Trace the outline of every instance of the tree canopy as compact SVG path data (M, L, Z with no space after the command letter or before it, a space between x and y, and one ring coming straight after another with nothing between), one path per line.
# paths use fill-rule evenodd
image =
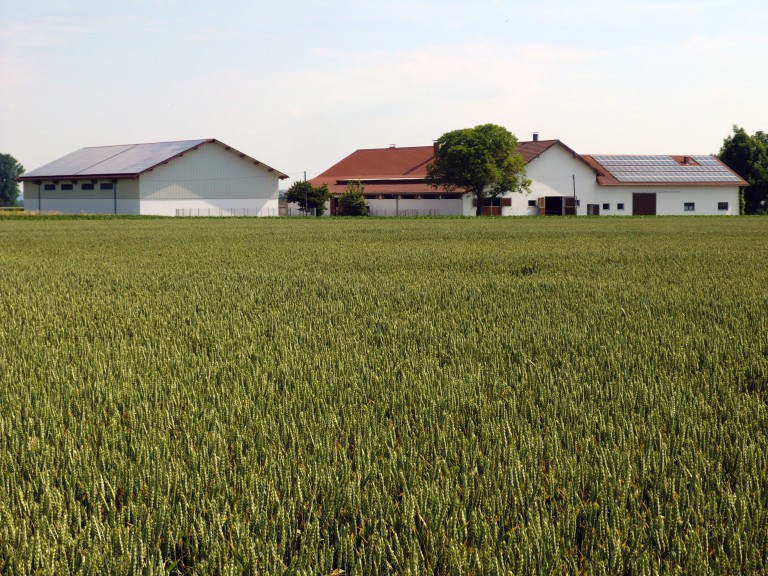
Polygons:
M368 207L367 202L364 196L364 185L358 181L354 181L348 183L343 194L339 197L337 213L340 216L364 216L368 215Z
M733 134L725 138L718 157L729 167L749 183L743 193L743 213L747 214L768 213L768 134L759 131L750 136L744 129L734 125Z
M0 205L15 205L20 192L16 179L24 173L24 168L14 157L9 154L0 154Z
M480 215L488 199L494 198L506 191L523 192L529 191L531 181L525 177L525 161L517 150L518 142L516 137L504 127L492 124L485 124L471 128L455 130L444 134L436 141L435 161L427 166L427 180L431 186L450 192L458 191L471 194L477 199L476 215Z
M325 212L325 204L331 195L326 184L315 188L309 181L296 181L285 194L286 201L290 202L297 203L302 211L308 214L313 214L320 217Z

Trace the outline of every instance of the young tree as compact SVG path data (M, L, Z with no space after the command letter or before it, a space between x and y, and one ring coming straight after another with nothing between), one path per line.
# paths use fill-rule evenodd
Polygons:
M725 138L718 157L730 168L750 184L743 190L743 213L752 214L768 212L768 134L758 131L751 137L743 128L733 125L733 135Z
M309 181L296 181L285 194L286 201L290 202L297 203L302 211L308 214L312 212L317 216L321 216L325 210L325 203L329 199L330 194L326 183L319 187L313 187Z
M427 181L431 186L450 192L458 191L471 194L476 200L476 215L480 216L487 201L506 191L529 192L531 181L525 177L525 161L517 150L518 143L516 137L503 127L492 124L484 124L472 128L456 130L443 134L436 142L435 160L427 166Z
M24 173L24 168L14 157L9 154L0 154L0 205L15 205L20 192L16 179Z
M338 216L366 216L368 213L368 207L367 202L364 196L364 185L358 181L354 181L348 183L344 193L339 198L337 212Z

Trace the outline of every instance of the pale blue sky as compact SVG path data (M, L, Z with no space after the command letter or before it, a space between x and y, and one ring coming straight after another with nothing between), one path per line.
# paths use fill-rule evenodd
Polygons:
M579 2L560 0L273 0L131 0L0 0L0 152L10 153L30 170L84 146L214 137L296 178L314 176L358 148L427 145L446 131L491 122L505 126L524 141L536 130L543 139L558 138L580 153L716 153L735 123L751 132L768 129L768 3L763 0L602 0Z

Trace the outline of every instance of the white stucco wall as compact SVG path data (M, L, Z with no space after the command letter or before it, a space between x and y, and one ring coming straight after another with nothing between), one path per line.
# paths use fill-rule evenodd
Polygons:
M738 187L732 186L716 186L682 187L677 188L661 186L645 186L639 187L617 186L600 186L594 197L595 203L600 204L600 215L632 215L633 193L656 193L656 215L738 215L739 209ZM720 210L717 205L722 202L728 202L728 210ZM694 210L685 210L685 203L694 203ZM618 203L624 203L624 210L617 210ZM604 204L610 205L608 210L604 209Z

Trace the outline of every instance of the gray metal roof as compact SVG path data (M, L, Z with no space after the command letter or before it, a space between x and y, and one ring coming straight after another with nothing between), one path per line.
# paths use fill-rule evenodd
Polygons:
M62 178L127 177L132 177L151 169L201 145L217 141L213 139L203 139L152 143L94 147L83 148L22 175L19 180ZM265 166L268 169L277 173L278 177L287 178L285 174Z

